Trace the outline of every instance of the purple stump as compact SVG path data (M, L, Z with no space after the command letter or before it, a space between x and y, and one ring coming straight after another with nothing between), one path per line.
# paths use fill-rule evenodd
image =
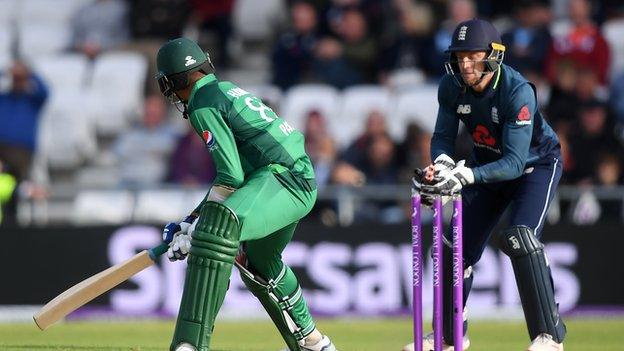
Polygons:
M452 240L453 246L453 258L452 262L453 266L453 301L454 323L453 332L455 349L462 350L463 340L463 238L462 215L462 200L461 195L454 195L453 200Z
M443 329L443 308L442 304L443 288L443 273L442 269L443 261L443 225L442 223L443 217L441 196L437 195L434 200L433 233L433 314L434 351L442 351Z
M413 334L415 351L423 351L423 346L422 342L423 336L423 318L422 306L423 302L422 285L422 234L421 211L421 199L420 194L416 191L412 190L412 211L411 215L412 233L412 262L413 284L413 300L412 304L413 314Z

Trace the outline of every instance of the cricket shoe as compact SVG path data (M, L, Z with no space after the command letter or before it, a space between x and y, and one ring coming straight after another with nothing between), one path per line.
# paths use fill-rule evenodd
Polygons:
M432 331L431 333L427 334L423 339L423 351L434 351L434 335ZM462 349L466 350L470 347L470 342L468 338L464 336L463 341ZM444 351L455 351L454 346L446 344L447 343L443 342L442 349ZM403 348L402 351L415 351L414 343L410 343Z
M535 338L532 343L529 347L527 351L564 351L563 343L558 343L554 341L552 336L546 333L542 333Z
M322 339L320 341L313 345L309 345L301 346L301 351L337 351L336 347L334 345L328 337L324 335ZM289 349L285 349L281 351L289 351Z

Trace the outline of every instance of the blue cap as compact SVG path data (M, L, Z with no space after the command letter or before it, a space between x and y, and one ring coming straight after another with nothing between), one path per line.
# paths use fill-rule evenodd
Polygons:
M445 52L450 53L460 51L485 51L487 52L493 49L491 44L494 43L501 44L502 42L500 35L494 26L490 22L476 18L467 21L461 22L456 28L453 34L451 44Z

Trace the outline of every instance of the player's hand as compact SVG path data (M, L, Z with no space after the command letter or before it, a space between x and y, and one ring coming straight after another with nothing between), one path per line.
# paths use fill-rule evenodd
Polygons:
M175 235L180 234L187 234L190 227L196 219L198 217L192 216L194 215L189 215L180 222L179 223L171 222L166 225L163 230L162 239L164 243L170 244L175 236Z
M437 177L436 182L432 185L424 185L422 188L423 193L446 195L458 194L464 186L474 183L474 175L472 170L465 166L465 161L463 160L458 162L454 168L441 171Z
M183 260L185 259L189 252L191 247L191 236L187 234L183 234L179 231L174 237L170 244L167 252L167 256L170 261Z
M434 195L423 191L423 186L432 185L432 183L426 179L428 179L429 172L433 172L433 166L428 166L427 168L423 169L416 168L412 180L412 186L414 191L420 193L421 197L421 204L427 207L431 207L433 204ZM432 182L435 178L432 174L431 180Z

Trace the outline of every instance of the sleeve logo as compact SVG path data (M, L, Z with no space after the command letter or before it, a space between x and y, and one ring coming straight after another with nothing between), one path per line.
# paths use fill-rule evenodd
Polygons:
M520 110L517 117L516 124L517 125L530 125L531 123L531 115L530 113L527 105L524 105Z
M203 134L203 138L205 142L207 147L209 150L213 150L215 147L216 141L213 134L209 131L208 130L204 130L202 134Z

